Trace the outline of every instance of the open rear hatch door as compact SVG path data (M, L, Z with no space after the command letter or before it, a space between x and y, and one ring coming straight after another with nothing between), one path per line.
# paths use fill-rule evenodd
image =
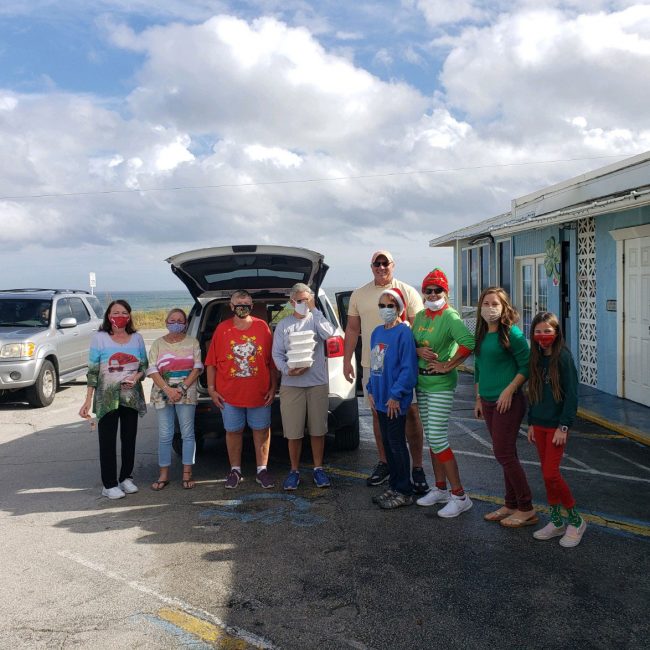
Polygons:
M322 254L304 248L262 245L235 245L194 250L175 255L165 260L171 265L173 273L185 284L195 301L204 294L226 295L238 289L245 289L254 294L276 293L286 293L296 283L301 281L317 292L328 269Z

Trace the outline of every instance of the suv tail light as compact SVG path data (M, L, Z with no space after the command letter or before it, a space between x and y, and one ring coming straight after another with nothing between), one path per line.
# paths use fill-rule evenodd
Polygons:
M344 356L344 341L343 337L339 336L335 336L327 339L326 342L326 356L329 358L336 357L340 357Z

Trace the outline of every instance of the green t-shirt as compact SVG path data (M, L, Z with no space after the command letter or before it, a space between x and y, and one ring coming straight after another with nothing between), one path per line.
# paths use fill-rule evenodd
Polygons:
M416 313L412 329L417 347L428 347L438 355L438 360L442 362L450 360L455 354L460 344L472 351L474 347L474 337L469 331L461 319L457 311L449 306L441 312L436 312L436 316L432 318L426 309ZM458 378L458 373L456 369L444 374L422 374L426 371L427 361L418 357L418 378L417 389L429 392L436 392L456 389Z
M487 333L480 347L480 352L475 355L475 382L479 387L479 394L484 400L492 402L497 401L501 393L517 374L521 374L527 379L529 375L529 362L530 350L526 339L521 331L516 325L512 325L509 334L510 345L509 349L505 349L500 345L498 332Z

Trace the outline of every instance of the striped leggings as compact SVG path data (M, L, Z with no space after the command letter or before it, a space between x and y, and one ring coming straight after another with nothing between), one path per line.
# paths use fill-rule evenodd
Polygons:
M431 450L436 456L449 449L448 432L448 424L453 401L454 391L450 390L432 393L416 389L418 407L425 435Z

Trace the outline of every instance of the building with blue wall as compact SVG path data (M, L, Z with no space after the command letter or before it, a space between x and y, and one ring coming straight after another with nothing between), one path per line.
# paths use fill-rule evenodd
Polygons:
M434 239L429 244L434 247L454 246L454 302L465 317L474 318L480 292L488 286L499 285L507 290L521 315L521 326L528 335L533 316L542 310L557 313L579 370L580 381L601 391L650 406L650 151L513 200L508 212Z

